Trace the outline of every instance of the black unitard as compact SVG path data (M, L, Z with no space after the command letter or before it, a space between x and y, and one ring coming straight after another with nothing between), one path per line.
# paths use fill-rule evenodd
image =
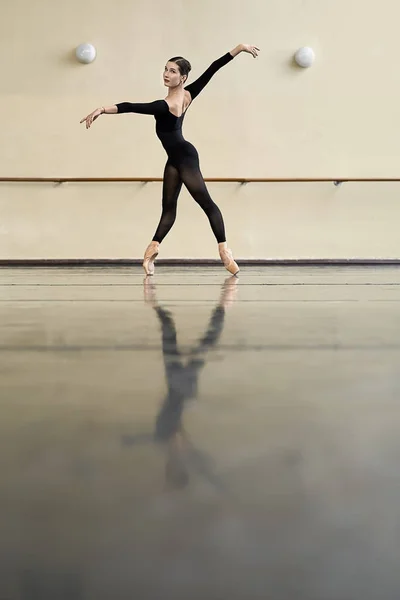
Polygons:
M171 228L176 218L177 201L183 183L196 201L208 216L214 235L219 243L226 242L224 224L221 212L210 196L200 170L198 153L195 147L183 138L182 129L183 121L186 111L179 117L171 113L166 100L158 100L148 103L133 103L125 102L117 104L118 113L125 113L130 112L154 115L156 122L156 132L168 156L164 172L163 184L162 213L153 241L161 242ZM192 102L218 70L232 60L233 56L229 52L212 63L208 69L194 82L183 89L190 93Z

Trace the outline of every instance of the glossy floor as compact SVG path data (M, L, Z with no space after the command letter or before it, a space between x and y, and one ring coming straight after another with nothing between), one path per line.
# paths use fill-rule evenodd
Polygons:
M366 268L243 268L240 278L228 278L220 268L157 268L155 277L145 282L140 268L0 269L0 469L0 600L104 600L146 599L268 600L399 600L400 588L400 270L394 267Z

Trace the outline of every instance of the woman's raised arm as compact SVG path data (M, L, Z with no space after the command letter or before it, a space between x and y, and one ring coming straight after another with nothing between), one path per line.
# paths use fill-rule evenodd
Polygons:
M241 52L247 52L252 54L255 59L259 50L256 46L245 44L240 44L232 50L212 63L208 68L197 80L185 87L185 90L189 92L192 100L200 93L218 70L227 64L236 56Z

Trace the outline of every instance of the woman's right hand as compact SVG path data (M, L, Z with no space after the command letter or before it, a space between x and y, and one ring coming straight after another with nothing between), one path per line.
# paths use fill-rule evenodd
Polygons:
M97 109L81 120L80 123L86 122L86 129L89 129L95 119L96 120L103 112L102 108L97 108Z

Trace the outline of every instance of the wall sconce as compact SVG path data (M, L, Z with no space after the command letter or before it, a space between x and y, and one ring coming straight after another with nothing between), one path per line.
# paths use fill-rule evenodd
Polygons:
M311 67L313 63L315 58L315 54L312 48L308 47L299 48L295 54L294 58L297 64L301 67L306 68Z
M96 49L92 44L88 43L81 43L76 49L76 57L80 63L88 64L91 63L96 57Z

